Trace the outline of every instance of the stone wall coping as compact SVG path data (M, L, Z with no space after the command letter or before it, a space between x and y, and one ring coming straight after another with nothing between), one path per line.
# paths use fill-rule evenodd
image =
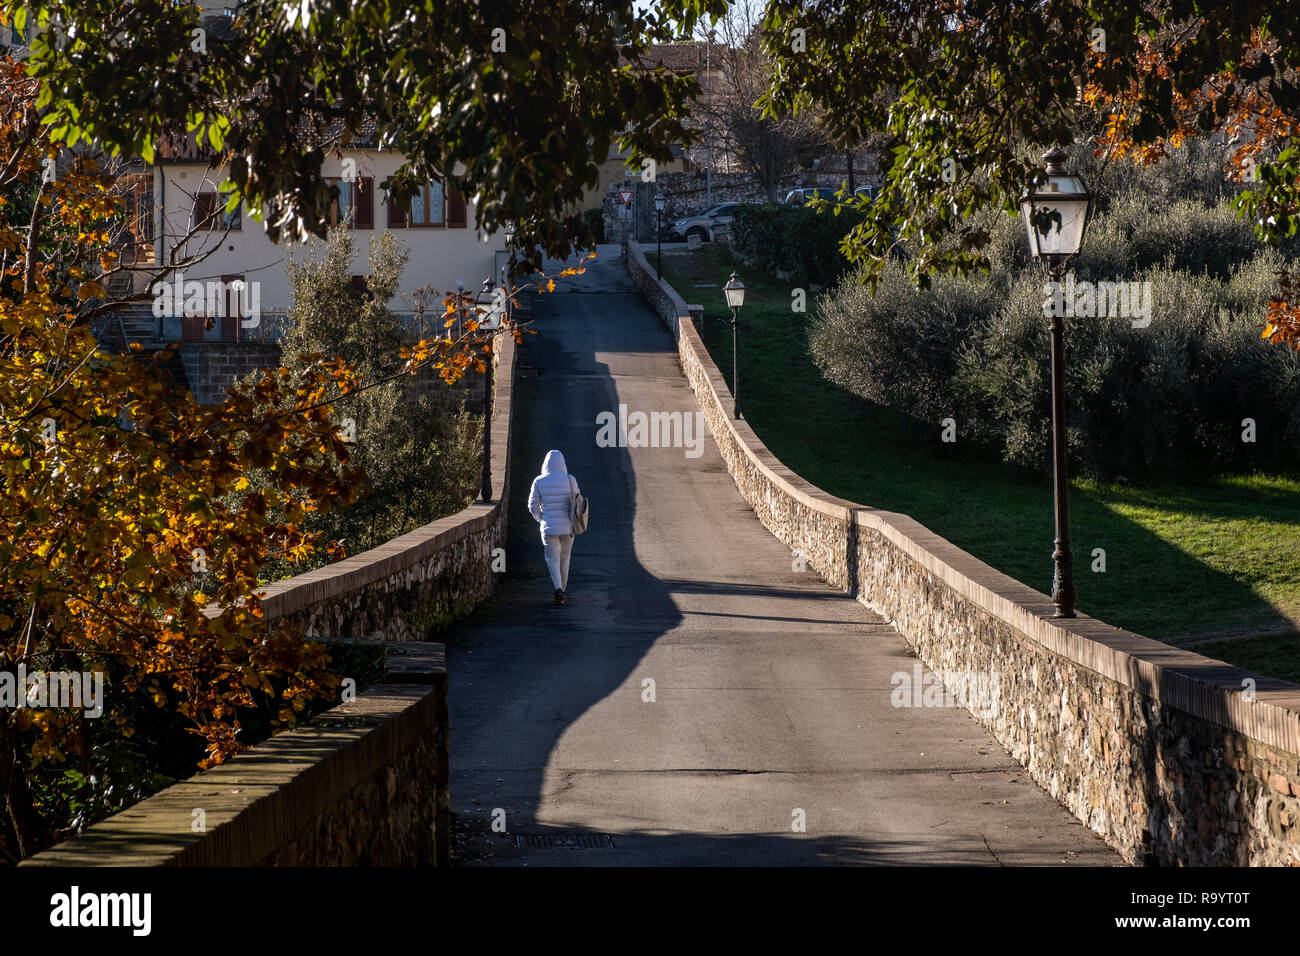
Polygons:
M266 621L282 617L324 600L357 591L414 565L463 538L491 527L503 505L506 489L513 404L512 399L516 350L513 338L507 334L498 334L498 358L493 406L492 463L492 504L475 502L456 514L439 519L355 556L269 585L259 592Z
M1118 628L1082 614L1070 620L1053 620L1054 605L1049 597L985 564L908 516L869 507L832 496L794 473L770 452L745 421L723 415L734 442L765 478L804 507L833 519L877 531L957 593L1051 652L1149 697L1291 754L1300 754L1300 685L1258 674ZM678 344L702 369L711 394L696 398L729 409L732 396L675 291L668 287L663 294L679 308ZM638 242L628 240L628 267L638 266L652 285L667 286L664 280L655 280ZM1241 692L1246 678L1256 681L1256 701L1247 703Z
M84 833L22 861L21 866L220 866L257 864L297 836L296 828L321 816L332 805L398 755L437 718L431 711L445 692L445 665L437 676L443 687L431 686L429 681L411 682L394 673L350 702L338 705L318 716L311 724L277 734L228 761L178 783L88 828ZM192 831L195 809L204 810L205 832Z

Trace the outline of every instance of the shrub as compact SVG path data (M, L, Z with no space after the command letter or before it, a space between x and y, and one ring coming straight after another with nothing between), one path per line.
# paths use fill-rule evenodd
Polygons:
M1072 472L1103 478L1140 475L1173 477L1211 468L1292 468L1300 458L1300 354L1265 343L1259 338L1267 301L1276 289L1276 273L1290 262L1294 247L1265 251L1230 205L1239 186L1223 181L1223 148L1200 144L1176 151L1169 161L1147 170L1118 166L1106 171L1111 180L1099 193L1099 211L1073 270L1078 281L1151 281L1153 316L1146 329L1115 317L1066 319L1068 428ZM989 273L965 278L934 277L931 290L917 293L895 267L886 270L874 297L851 276L819 301L809 345L825 376L856 394L929 422L952 414L968 434L998 450L1005 462L1036 469L1050 469L1050 353L1042 274L1029 259L1022 218L1002 215L987 222ZM755 216L752 242L777 244L762 218ZM1258 441L1242 442L1242 420L1254 419ZM1097 189L1097 172L1086 160L1083 172Z
M1093 157L1083 150L1078 151L1082 158L1079 166L1097 200L1101 214L1108 213L1114 200L1131 194L1142 194L1153 207L1165 208L1181 200L1189 200L1204 205L1214 206L1226 202L1242 190L1242 185L1225 179L1229 147L1193 137L1178 148L1172 149L1167 157L1149 167L1135 166L1128 160L1113 162L1104 157Z
M1233 293L1211 277L1161 269L1138 277L1151 283L1155 308L1150 327L1136 328L1121 318L1066 319L1067 431L1073 472L1110 480L1121 475L1177 477L1212 468L1284 467L1300 458L1300 356L1264 343L1250 314L1233 313L1227 306ZM1004 460L1042 471L1050 467L1049 343L1039 278L1027 273L998 313L979 327L957 361L954 399L974 416L973 432L1000 445ZM1242 419L1252 417L1268 440L1251 445L1241 441Z
M310 530L322 534L322 542L338 541L353 555L463 508L473 497L481 467L480 424L454 401L436 400L416 386L418 380L404 376L343 397L333 403L337 419L352 418L355 429L355 461L364 467L369 487L365 496L345 509L310 513L304 521ZM387 305L395 293L407 258L390 233L372 240L366 292L358 291L351 283L353 240L346 228L331 229L322 257L291 262L288 269L293 295L288 328L281 342L282 364L290 369L317 353L351 362L362 382L380 382L400 365L399 350L410 338ZM296 574L328 561L323 549L305 564L277 563L271 573ZM427 370L421 375L436 382Z
M593 233L598 244L606 243L603 208L586 209L582 214L583 225Z
M1237 267L1259 253L1261 248L1250 224L1239 219L1229 203L1207 206L1195 200L1181 199L1159 210L1153 208L1149 197L1131 193L1112 203L1108 212L1098 217L1095 227L1089 230L1086 254L1079 265L1092 267L1098 278L1109 278L1161 266L1197 274L1208 273L1225 282Z
M788 273L793 284L804 286L813 285L830 286L848 270L850 265L839 248L840 241L861 219L861 213L846 207L819 212L806 206L763 204L745 204L738 208L732 224L733 246L743 256L763 270Z
M957 412L952 386L958 351L969 338L973 326L991 310L994 293L990 287L947 277L937 277L928 292L915 293L900 266L890 263L874 296L868 288L855 280L845 281L834 294L823 297L810 331L810 350L817 364L831 381L874 402L899 408L915 418L934 422Z

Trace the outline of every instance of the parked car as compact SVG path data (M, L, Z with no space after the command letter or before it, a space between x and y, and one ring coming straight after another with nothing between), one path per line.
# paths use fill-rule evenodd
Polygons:
M805 187L791 190L785 197L785 203L789 204L802 205L815 198L837 203L838 189L827 187ZM854 200L864 195L873 201L879 196L881 190L879 186L870 185L858 186L854 191Z
M680 219L666 226L664 232L664 239L668 241L683 241L693 234L698 235L702 241L713 241L715 227L728 224L732 221L736 210L742 203L731 202L720 204L699 215Z
M788 204L802 205L815 198L834 202L837 189L826 187L805 187L790 190L783 201Z

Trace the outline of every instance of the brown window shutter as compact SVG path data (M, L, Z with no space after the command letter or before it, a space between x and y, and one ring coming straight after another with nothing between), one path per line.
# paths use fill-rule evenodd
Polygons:
M446 190L447 200L447 228L467 228L467 206L465 198L455 189L448 186Z
M374 229L374 181L372 177L359 178L356 184L356 198L355 229Z
M387 224L389 228L405 228L407 225L407 214L406 207L398 203L391 194L388 194L386 203L387 211Z
M215 202L216 198L215 194L211 192L199 192L195 198L195 226L199 229L213 229L218 227L219 223L214 215L216 210ZM212 222L204 222L210 218Z

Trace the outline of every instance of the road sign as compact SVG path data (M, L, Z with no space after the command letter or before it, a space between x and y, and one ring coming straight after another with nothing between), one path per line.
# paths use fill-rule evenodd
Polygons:
M618 190L622 203L626 206L630 205L633 195L633 190Z

